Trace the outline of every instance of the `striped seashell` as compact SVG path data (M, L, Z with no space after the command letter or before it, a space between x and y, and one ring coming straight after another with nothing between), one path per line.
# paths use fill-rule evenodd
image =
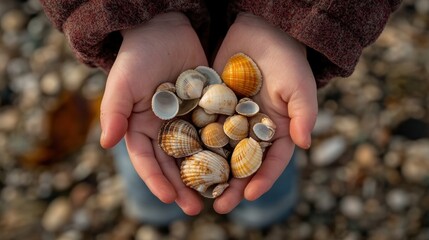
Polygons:
M219 114L230 115L234 114L236 105L238 100L236 96L232 90L226 86L222 84L209 85L207 90L201 98L199 104L199 106L203 108L206 112L211 114L215 113Z
M163 123L159 132L158 137L158 143L162 150L168 155L176 158L180 158L194 154L202 150L202 147L200 143L198 134L194 126L188 122L184 120L178 119L174 119Z
M200 133L201 139L205 146L213 148L220 148L228 144L229 140L228 136L224 133L223 129L222 124L221 124L217 122L214 122L209 124L203 128L202 129Z
M209 197L216 197L222 194L222 192L226 189L229 176L230 168L226 159L217 154L207 150L203 150L191 156L186 157L182 162L180 168L180 175L185 185L199 192L204 196ZM207 192L212 186L214 187L211 192ZM218 185L222 186L217 187Z
M241 140L235 148L232 154L231 159L231 169L232 173L235 178L244 178L249 176L255 173L259 168L261 166L263 154L261 147L258 142L251 138L246 138Z
M262 76L261 72L255 62L248 56L242 53L237 53L230 58L226 64L221 75L222 79L226 85L239 95L242 96L248 97L256 95L260 91L262 84Z
M195 99L200 98L202 94L202 91L207 80L206 80L205 76L198 72L198 71L190 69L183 72L178 76L176 83L176 93L178 97L184 100Z
M247 118L244 116L236 114L236 115L231 116L226 119L223 125L223 130L228 137L233 140L240 140L246 138L248 135L249 128L249 124Z

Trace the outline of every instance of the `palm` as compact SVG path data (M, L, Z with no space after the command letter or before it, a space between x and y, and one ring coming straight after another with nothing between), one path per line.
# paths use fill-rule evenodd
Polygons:
M216 211L223 213L230 212L244 197L249 200L255 200L269 189L287 165L294 149L295 144L304 148L308 148L310 141L310 132L313 126L317 112L316 85L309 65L305 56L305 48L283 32L254 16L242 14L238 16L236 21L230 28L217 55L214 66L217 71L221 71L228 58L238 52L246 53L257 63L263 74L264 81L261 91L253 98L259 103L262 112L270 116L277 126L276 135L261 167L253 177L245 179L235 179L231 181L231 186L221 197L217 199L214 206Z
M168 13L156 17L149 22L134 29L123 31L124 40L114 65L110 71L101 108L101 120L103 132L101 143L104 147L113 147L125 134L128 151L132 162L137 172L151 190L161 201L168 202L176 201L185 212L192 215L197 213L202 209L201 199L181 182L178 170L174 160L161 151L157 143L157 135L162 121L155 116L151 109L151 98L156 87L161 83L167 81L174 82L179 74L187 69L207 64L203 50L197 36L185 16L177 13Z

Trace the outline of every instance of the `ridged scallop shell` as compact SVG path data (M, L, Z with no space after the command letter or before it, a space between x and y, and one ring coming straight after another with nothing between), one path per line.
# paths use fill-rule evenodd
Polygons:
M208 150L203 150L191 156L187 157L182 161L180 169L180 173L182 180L185 184L187 186L196 190L201 193L204 193L204 196L207 196L206 192L211 186L220 184L224 185L218 188L214 187L215 192L212 193L213 197L219 196L227 186L225 184L228 180L229 176L230 168L226 159L217 154L212 152Z
M152 110L157 117L163 120L168 120L173 118L178 114L179 110L179 105L180 101L177 96L173 92L164 90L162 90L155 92L155 93L152 97L152 103L151 101Z
M226 119L223 125L223 130L228 137L233 140L240 140L246 138L248 135L249 128L249 124L247 118L244 116L236 114L236 115L231 116Z
M178 119L174 119L164 123L161 127L158 136L158 144L167 155L177 158L180 158L194 154L202 150L202 147L200 143L198 134L194 126L188 122L184 120Z
M250 117L255 115L258 113L260 109L258 104L249 98L242 98L236 106L236 112L241 115L248 117Z
M214 122L217 120L218 116L217 114L209 114L205 112L203 108L199 107L196 107L192 113L192 121L195 126L200 128L204 127L210 123Z
M222 84L213 84L215 85L210 85L206 92L201 98L199 102L199 106L203 108L207 113L216 113L220 114L231 115L235 112L235 108L238 100L236 96L232 90L226 86Z
M205 76L208 82L207 84L209 85L216 84L221 84L222 82L222 81L218 73L213 69L209 67L205 66L199 66L194 69L199 72Z
M246 138L241 140L235 148L232 154L231 159L231 170L234 177L239 178L244 178L249 176L256 172L259 168L261 166L263 154L261 147L258 142L251 138Z
M224 146L228 144L229 140L228 136L224 133L222 124L221 124L217 122L214 122L209 124L203 128L202 129L200 133L201 139L205 146L215 148L219 148Z
M259 91L262 85L262 76L261 72L255 62L248 56L242 53L239 53L232 56L228 61L225 66L221 75L222 79L226 85L239 95L248 97L256 95Z
M203 89L206 82L207 81L204 75L195 70L190 69L183 72L178 76L175 87L176 87L176 93L178 97L184 100L186 100L200 98L202 94L202 89Z

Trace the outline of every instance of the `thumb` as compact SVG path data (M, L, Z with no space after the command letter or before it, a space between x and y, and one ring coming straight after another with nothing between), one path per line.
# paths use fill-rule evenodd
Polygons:
M296 90L292 94L288 100L288 113L291 120L290 123L290 134L292 139L295 144L302 148L307 149L311 146L311 132L314 126L317 116L318 109L317 98L317 90L315 82L314 77L310 76L308 80L303 78L301 82Z
M106 86L101 105L100 114L100 120L102 132L100 143L105 148L110 148L117 144L122 139L126 132L128 127L128 117L130 116L133 106L134 100L133 102L131 90L128 87L126 75L122 74L125 71L120 71L118 67L114 65L111 70L108 76Z

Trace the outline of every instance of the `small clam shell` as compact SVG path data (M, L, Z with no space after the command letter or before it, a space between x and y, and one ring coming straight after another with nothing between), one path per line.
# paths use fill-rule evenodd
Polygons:
M208 81L209 86L210 85L215 84L221 84L222 82L222 81L218 73L213 69L209 67L205 66L199 66L194 69L204 75Z
M262 76L261 72L255 62L248 56L242 53L239 53L234 55L229 59L224 68L221 76L225 84L229 87L235 92L239 95L248 97L256 95L259 91L262 85Z
M213 122L204 127L201 131L200 134L202 142L208 147L215 148L220 148L228 144L229 140L228 136L224 133L223 129L222 124L221 124L217 122Z
M202 150L202 147L200 143L198 134L194 126L188 122L184 120L178 119L174 119L164 123L161 127L158 136L158 144L167 155L177 158L180 158L194 154Z
M256 172L259 168L262 162L263 153L261 147L258 142L251 138L246 138L241 140L235 148L232 154L231 159L231 170L234 177L239 178L244 178L249 176Z
M186 157L184 161L181 163L180 172L181 177L186 186L190 187L207 196L206 192L211 186L219 184L223 184L227 183L229 176L230 168L226 159L217 154L212 152L208 150L203 150L191 156ZM217 188L215 186L211 195L215 197L219 196L228 185L224 185Z
M176 93L180 98L184 100L200 98L202 94L202 89L203 89L206 82L207 81L204 75L195 70L190 69L183 72L178 76L176 83Z
M275 134L276 126L274 122L265 114L261 113L259 113L249 119L250 128L250 132L249 135L255 139L262 141L270 141L274 135Z
M223 125L223 130L228 137L233 140L240 140L246 138L248 135L249 128L249 124L247 118L244 116L236 114L236 115L231 116L226 119Z
M169 91L162 90L155 92L155 93L152 98L152 110L156 116L163 120L168 120L173 118L178 114L179 110L179 104L180 100L178 98L173 92Z
M237 113L244 116L249 117L256 115L259 111L260 109L258 104L249 98L244 98L240 100L235 109Z
M204 108L205 111L209 113L215 113L228 115L232 115L235 111L235 107L238 101L236 96L232 90L226 86L221 84L215 84L210 86L200 100L199 105L200 107Z
M164 90L165 91L175 92L176 90L175 85L173 83L169 82L165 82L161 84L157 87L156 91L160 91Z
M179 105L179 112L178 110L177 116L181 116L185 115L189 113L197 107L199 102L199 99L192 99L188 100L182 100Z
M204 127L210 123L214 122L217 120L218 116L217 114L209 114L205 112L203 108L199 107L197 107L192 113L192 121L195 126L200 128Z

